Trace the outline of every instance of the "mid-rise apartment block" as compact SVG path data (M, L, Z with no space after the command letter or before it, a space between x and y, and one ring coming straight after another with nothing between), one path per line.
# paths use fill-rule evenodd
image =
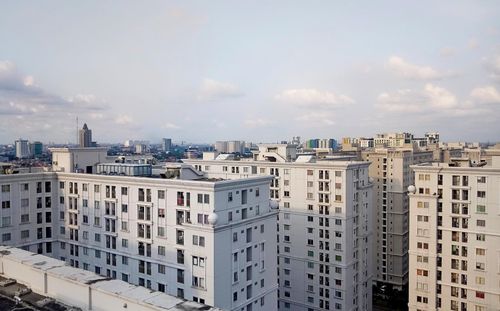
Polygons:
M437 163L413 166L415 174L415 185L410 187L410 225L409 310L453 310L460 311L471 310L476 311L499 310L500 304L500 157L492 157L491 162L487 164L476 165L467 159L454 160L449 163Z
M312 156L297 156L295 146L283 144L277 145L259 145L259 151L254 154L254 159L237 161L224 159L200 160L184 160L209 177L242 180L256 176L272 176L270 191L270 197L279 208L278 234L279 310L372 310L372 239L373 211L371 194L372 188L368 174L369 163L358 161L321 161Z
M67 152L74 155L64 171L8 175L0 175L1 192L0 231L1 243L66 261L69 265L91 271L95 273L226 310L273 310L277 308L276 222L277 212L270 207L269 188L271 177L263 176L237 180L210 179L186 166L171 169L160 178L98 174L73 173L74 166L92 168L88 154L93 148L54 150L57 166L61 166ZM101 150L97 147L94 158L99 156Z
M374 282L390 284L395 288L401 290L408 282L409 211L409 202L407 187L413 183L413 173L410 166L414 164L433 161L433 151L417 151L405 148L377 148L363 151L361 154L362 160L371 162L369 169L369 175L373 182L373 206L376 211L374 219L374 241L373 254L375 261Z

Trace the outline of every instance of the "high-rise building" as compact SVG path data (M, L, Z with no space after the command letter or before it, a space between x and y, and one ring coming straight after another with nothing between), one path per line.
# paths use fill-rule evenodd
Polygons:
M227 153L228 148L227 143L227 141L217 141L215 144L215 150L219 152L220 153Z
M89 159L100 159L101 148L52 149L57 171L9 175L0 175L0 216L0 243L63 260L73 267L82 268L113 279L118 279L190 300L218 307L225 310L277 310L277 273L276 210L270 208L269 185L271 177L265 176L236 180L211 180L188 165L174 165L156 178L99 174L72 173L74 167L92 166ZM64 161L68 153L75 162ZM95 149L96 156L87 155Z
M407 191L407 187L413 183L413 175L410 165L433 161L433 151L420 152L404 148L378 148L364 151L360 154L363 160L371 162L369 169L369 175L373 180L373 206L375 210L374 225L374 238L373 257L375 261L374 281L391 285L401 291L408 282L408 250L409 236L408 232L409 226L409 201Z
M16 157L20 159L29 157L30 156L30 152L29 147L28 140L24 140L20 138L21 139L16 140L15 143Z
M220 153L244 153L245 143L244 141L217 141L215 144L215 150L219 152Z
M82 129L79 130L79 146L82 148L87 147L91 147L93 146L92 141L92 132L88 127L86 123L85 123Z
M162 141L162 150L165 152L171 151L172 145L172 140L169 138L163 138Z
M230 153L243 153L244 149L245 143L244 141L228 141L227 144L227 152Z
M372 260L373 228L372 185L369 181L368 172L369 163L358 161L320 161L309 155L297 157L294 145L267 145L259 145L259 152L254 153L254 160L183 160L206 174L206 177L243 180L255 176L273 176L270 191L270 197L279 208L278 234L279 310L372 310Z
M40 142L37 141L35 142L30 143L29 150L30 148L30 154L35 157L38 157L42 155L43 151L43 144Z
M417 165L412 167L415 173L415 185L408 188L410 194L409 301L409 310L473 310L477 311L498 310L500 305L500 213L500 157L495 157L486 165L475 165L467 159L453 160L449 163L437 163Z

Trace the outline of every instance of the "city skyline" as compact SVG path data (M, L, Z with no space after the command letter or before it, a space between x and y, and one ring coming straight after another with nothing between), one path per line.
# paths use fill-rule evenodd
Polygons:
M495 141L500 128L497 121L500 116L500 4L493 2L472 3L461 1L452 4L426 2L410 3L402 7L391 1L360 6L338 3L317 5L283 2L260 4L220 2L207 4L151 2L147 5L125 2L118 6L111 3L91 2L76 5L57 1L41 3L31 2L5 4L0 16L0 40L4 43L0 52L0 143L12 143L18 138L66 143L76 141L76 117L89 124L101 142L116 142L128 139L146 139L159 142L162 137L171 137L179 141L208 142L236 139L259 142L277 140L294 136L315 137L372 136L380 132L405 132L424 133L428 130L441 132L442 140Z

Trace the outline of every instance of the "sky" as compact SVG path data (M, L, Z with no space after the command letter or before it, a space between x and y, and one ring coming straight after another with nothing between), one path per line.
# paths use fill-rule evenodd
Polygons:
M158 143L162 137L197 143L225 140L243 140L255 142L272 142L290 139L297 135L306 138L370 137L377 133L405 131L420 136L429 131L438 131L444 141L500 141L500 1L158 1L3 1L0 12L0 143L12 143L19 137L45 142L74 143L77 137L76 129L86 123L93 132L93 139L99 142L122 142L128 139L143 139Z

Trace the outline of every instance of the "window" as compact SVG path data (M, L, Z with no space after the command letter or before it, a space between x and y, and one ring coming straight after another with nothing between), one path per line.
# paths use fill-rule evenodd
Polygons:
M166 252L165 246L158 246L158 255L163 256L165 256L165 252Z
M486 192L484 191L477 191L477 197L480 198L486 198Z
M417 221L422 222L428 222L429 220L429 216L419 215L417 215Z
M24 239L29 238L29 230L25 230L21 231L21 239Z
M476 208L476 213L486 213L486 206L484 205L477 205Z
M2 236L2 242L6 242L11 240L11 233L3 233Z
M203 247L205 246L205 238L202 236L193 235L193 245L195 245Z
M485 225L486 221L484 220L479 220L479 218L476 222L476 225L479 227L485 227Z
M165 199L165 190L158 190L158 199Z
M158 264L158 273L161 274L165 274L166 272L166 266L161 264Z
M124 248L128 248L128 239L122 239L122 247Z
M479 241L485 241L485 234L476 234L476 240Z
M1 226L4 227L12 226L11 225L11 217L9 216L5 216L3 217L2 218L2 222Z
M122 213L127 213L128 211L128 206L127 204L123 204L121 205Z

